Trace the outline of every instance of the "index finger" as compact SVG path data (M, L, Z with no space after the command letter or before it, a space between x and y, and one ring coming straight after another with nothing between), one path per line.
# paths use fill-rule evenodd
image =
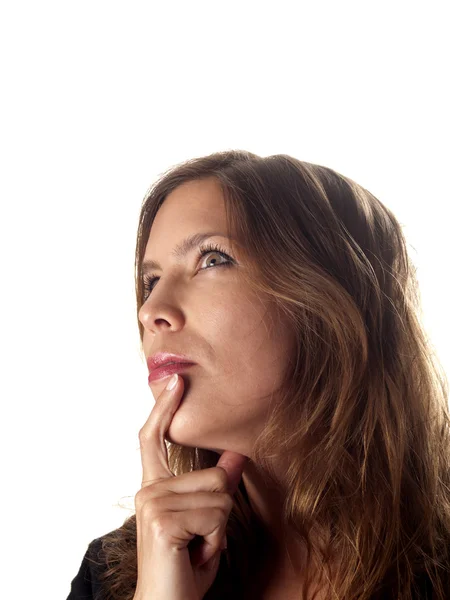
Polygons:
M178 375L175 387L171 390L164 389L159 395L157 400L146 422L139 432L141 459L143 471L141 487L145 487L159 480L174 476L169 467L167 449L165 441L165 434L169 428L174 415L179 405L184 389L184 381L180 375ZM167 385L171 378L167 376L165 384Z

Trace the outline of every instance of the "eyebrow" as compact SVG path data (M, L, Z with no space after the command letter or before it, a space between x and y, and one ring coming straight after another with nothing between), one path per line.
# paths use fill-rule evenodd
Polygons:
M176 246L171 253L172 257L179 259L185 256L199 245L205 240L211 237L216 236L225 237L231 239L219 232L204 232L190 235ZM156 269L162 270L161 266L157 261L151 260L145 260L142 264L142 273L146 274L150 271Z

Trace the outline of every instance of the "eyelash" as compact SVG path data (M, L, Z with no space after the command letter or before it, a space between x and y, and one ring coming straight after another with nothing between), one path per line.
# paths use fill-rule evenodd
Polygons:
M201 246L198 251L197 261L204 256L212 252L216 252L229 261L230 262L222 263L213 266L217 267L222 267L220 266L229 267L234 263L233 259L227 254L226 254L218 244L208 244L205 246ZM145 291L144 301L147 299L153 289L154 288L150 289L152 284L159 277L154 277L153 274L144 275L143 281L144 285L144 293ZM200 270L208 269L212 267L206 267Z

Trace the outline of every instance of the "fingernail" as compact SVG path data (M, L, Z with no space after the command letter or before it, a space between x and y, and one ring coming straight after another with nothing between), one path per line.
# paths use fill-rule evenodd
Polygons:
M166 389L170 391L171 390L174 388L177 382L178 378L178 374L174 374L167 384Z

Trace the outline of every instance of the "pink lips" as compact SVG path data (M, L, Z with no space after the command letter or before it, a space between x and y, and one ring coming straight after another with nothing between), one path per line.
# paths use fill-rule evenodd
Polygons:
M152 355L147 358L147 363L149 372L164 365L168 363L186 363L195 364L195 361L192 361L190 357L182 354L178 354L167 351L163 351L161 350Z
M188 363L183 363L167 364L157 368L153 369L150 373L148 377L148 383L152 382L159 379L166 377L175 373L180 373L190 367L195 366L195 363Z

